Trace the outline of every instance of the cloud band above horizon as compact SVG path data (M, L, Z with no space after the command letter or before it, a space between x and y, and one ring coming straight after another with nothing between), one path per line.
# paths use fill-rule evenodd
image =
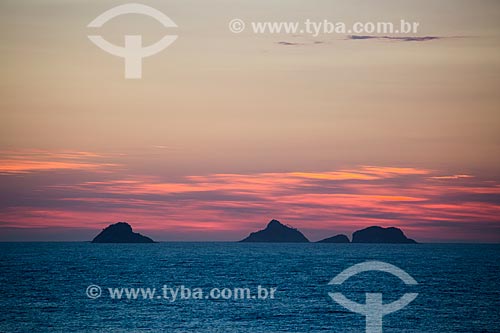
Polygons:
M468 174L449 175L420 168L376 166L365 166L320 172L303 171L297 172L242 173L193 175L167 180L157 176L133 174L114 156L86 153L69 153L27 152L18 154L4 153L4 160L11 161L0 165L0 176L6 187L1 191L0 224L3 234L17 237L29 240L33 231L65 230L71 235L70 229L99 230L111 222L128 221L139 230L146 230L158 240L236 240L261 227L273 217L299 228L314 240L340 233L349 234L356 229L373 225L401 227L411 237L421 241L470 241L493 242L500 240L500 184L496 181L480 179ZM67 236L67 240L81 240L76 230L73 236ZM27 187L13 187L21 183Z

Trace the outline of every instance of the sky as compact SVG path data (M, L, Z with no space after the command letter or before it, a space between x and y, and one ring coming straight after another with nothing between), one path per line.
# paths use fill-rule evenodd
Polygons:
M300 1L296 0L140 1L168 15L179 27L170 29L143 15L128 15L115 18L98 29L86 25L103 12L126 1L3 0L0 7L0 241L87 241L112 222L127 221L139 232L163 241L234 241L264 227L273 218L300 229L312 241L374 225L400 227L410 237L423 242L500 242L500 2L491 0L395 1ZM250 21L303 21L308 20L341 22L396 21L419 21L421 29L408 40L397 34L257 34L250 32ZM86 36L97 33L120 46L126 34L142 34L145 44L152 44L168 33L179 38L165 50L144 60L141 80L124 80L124 61L97 48ZM247 22L247 29L238 35L228 30L228 23L235 17Z

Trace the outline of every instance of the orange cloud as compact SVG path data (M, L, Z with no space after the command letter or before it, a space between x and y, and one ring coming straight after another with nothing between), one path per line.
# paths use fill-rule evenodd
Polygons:
M4 151L0 152L0 174L6 175L13 174L21 174L39 171L70 170L97 170L116 166L116 164L93 161L91 159L103 157L100 155L88 152L53 152L37 150L27 150L22 152Z
M475 177L470 175L464 174L457 174L459 175L443 176L437 176L429 177L430 179L447 180L461 179L468 178L473 178Z

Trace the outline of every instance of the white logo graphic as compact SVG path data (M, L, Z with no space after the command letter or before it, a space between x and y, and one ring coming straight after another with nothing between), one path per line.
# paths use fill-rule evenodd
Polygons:
M140 79L142 76L142 59L151 56L160 52L170 45L177 39L178 35L167 35L154 44L146 47L142 47L142 35L125 35L125 43L124 47L117 46L107 41L100 35L89 35L88 38L96 45L103 50L111 54L125 59L125 79ZM88 26L94 28L101 27L107 22L115 17L127 14L140 14L152 17L159 21L166 28L177 26L168 16L154 8L145 5L132 3L118 6L104 12L91 22Z
M86 290L86 296L92 299L96 299L100 297L102 292L101 288L99 286L95 285L89 285Z
M388 304L383 304L381 293L366 293L366 304L360 304L350 300L340 293L329 293L329 296L336 302L349 310L366 316L366 333L382 333L382 320L383 316L399 310L405 307L417 297L419 293L406 293L398 300ZM328 283L331 284L339 285L345 282L349 278L362 272L371 271L381 271L389 273L401 279L407 285L416 285L417 283L409 274L397 267L387 263L376 261L369 261L352 266L339 274Z

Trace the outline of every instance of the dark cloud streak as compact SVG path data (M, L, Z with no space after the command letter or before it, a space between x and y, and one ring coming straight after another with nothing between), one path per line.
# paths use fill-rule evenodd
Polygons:
M380 40L386 40L406 42L423 42L451 38L453 37L435 36L407 36L405 37L387 36L361 35L349 35L346 39L353 40L369 40L373 39Z

